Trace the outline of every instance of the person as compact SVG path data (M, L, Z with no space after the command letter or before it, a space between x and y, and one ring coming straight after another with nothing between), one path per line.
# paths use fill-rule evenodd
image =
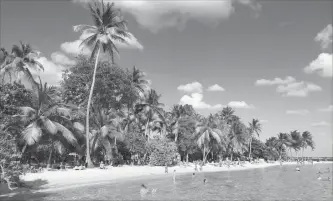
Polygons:
M193 170L198 171L197 164L196 162L195 165L195 169Z
M206 178L203 180L204 185L205 185L207 181Z
M193 173L192 176L192 181L194 179L195 175L195 173Z
M174 170L173 175L173 180L175 184L176 181L176 170Z
M296 167L296 171L300 171L300 168L298 167Z
M168 173L168 167L166 163L165 168L165 173Z
M105 169L105 166L102 160L100 163L100 169Z
M141 184L141 188L140 192L141 198L144 198L146 194L147 194L149 190L147 188L144 184Z

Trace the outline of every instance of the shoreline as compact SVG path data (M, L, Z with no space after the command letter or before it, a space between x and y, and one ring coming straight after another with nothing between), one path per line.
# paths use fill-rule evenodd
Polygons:
M146 178L160 176L168 176L172 177L173 171L175 169L177 174L186 174L194 172L194 164L190 163L188 167L178 166L169 167L169 173L165 174L163 166L137 166L107 167L108 169L104 170L97 168L81 170L72 170L72 169L64 171L47 171L40 173L28 173L21 177L24 182L32 182L38 180L46 181L46 184L42 185L36 192L41 192L58 191L72 188L76 188L84 186L114 183L118 180L122 181L127 180ZM229 168L216 166L208 163L203 167L203 171L199 171L198 173L214 172L237 171L261 168L265 168L275 166L279 166L280 162L276 162L272 163L266 163L252 164L248 163L243 166L233 166ZM286 162L282 165L296 165L296 162ZM329 161L327 162L316 162L313 164L320 164L333 163ZM308 166L312 164L304 164Z

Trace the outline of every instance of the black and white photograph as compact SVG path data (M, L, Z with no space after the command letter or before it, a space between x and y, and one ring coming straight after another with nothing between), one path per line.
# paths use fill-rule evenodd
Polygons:
M333 131L332 36L333 0L0 0L0 200L243 200L256 201L285 200L333 200Z

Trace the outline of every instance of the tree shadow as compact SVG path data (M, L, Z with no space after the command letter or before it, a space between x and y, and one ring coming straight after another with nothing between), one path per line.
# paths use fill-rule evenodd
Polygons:
M11 191L8 187L6 183L0 183L0 192L1 192L0 196L0 200L42 200L46 197L50 195L50 193L41 192L37 192L37 190L41 189L43 185L47 184L46 180L37 179L39 180L30 181L22 183L19 184L20 187Z

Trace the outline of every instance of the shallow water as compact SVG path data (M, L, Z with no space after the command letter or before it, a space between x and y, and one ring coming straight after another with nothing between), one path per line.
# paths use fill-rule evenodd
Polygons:
M328 166L332 171L332 164L316 164L315 166L309 165L302 166L300 172L295 171L296 165L291 165L279 166L239 171L202 173L198 173L192 180L192 174L177 174L175 185L173 182L172 174L150 178L127 181L118 181L115 183L87 186L69 189L52 193L40 199L49 200L137 200L141 199L140 194L140 185L145 184L149 189L158 188L155 195L148 194L142 199L149 200L173 200L177 199L188 200L333 200L332 181L321 181L317 180L318 167L324 172ZM332 177L332 173L327 173L322 175L323 178ZM207 178L207 184L203 184L203 178Z

